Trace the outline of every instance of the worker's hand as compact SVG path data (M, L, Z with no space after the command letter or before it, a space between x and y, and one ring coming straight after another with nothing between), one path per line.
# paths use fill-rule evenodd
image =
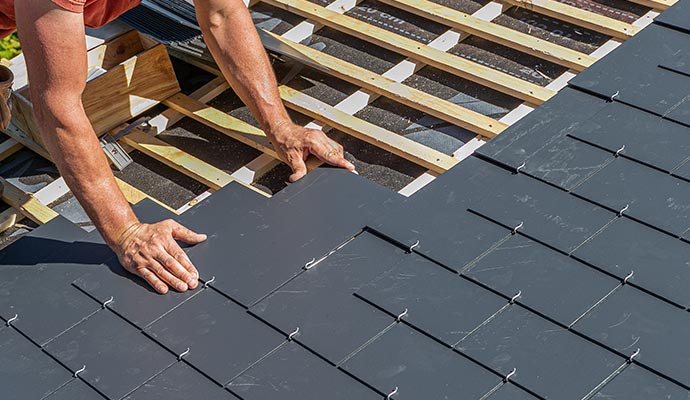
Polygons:
M155 224L134 223L121 234L119 239L113 247L121 264L126 270L143 278L158 292L163 294L167 293L169 286L181 292L197 287L199 275L197 271L186 254L174 240L177 239L190 244L195 244L206 240L206 235L196 233L172 220L166 220Z
M311 153L322 161L331 165L347 169L355 173L355 168L353 164L346 160L343 155L343 147L338 143L329 138L323 131L319 130L310 129L291 123L284 123L273 132L269 136L279 156L292 170L292 174L289 179L292 183L303 177L307 172L305 161Z

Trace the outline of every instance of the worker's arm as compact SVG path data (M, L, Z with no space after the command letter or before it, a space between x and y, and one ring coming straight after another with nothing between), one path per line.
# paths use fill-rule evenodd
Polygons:
M282 103L278 92L276 79L249 13L242 0L196 0L195 5L198 20L203 32L204 39L221 71L233 89L250 109L273 144L281 159L289 165L293 172L289 180L294 181L305 175L307 171L304 161L310 153L327 163L354 171L354 166L343 157L343 149L341 145L327 137L322 131L305 128L292 123Z
M166 293L169 285L181 291L197 286L198 273L174 239L195 243L205 240L205 236L194 233L171 220L155 224L143 224L139 222L117 185L112 172L83 108L81 100L87 74L87 61L83 15L61 9L48 0L15 1L16 18L30 80L31 98L43 141L64 179L108 244L115 252L125 268L143 278L160 293Z

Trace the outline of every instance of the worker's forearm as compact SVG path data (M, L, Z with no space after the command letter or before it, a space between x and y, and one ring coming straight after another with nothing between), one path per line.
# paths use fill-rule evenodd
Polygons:
M71 111L45 110L40 123L44 142L65 181L107 243L112 246L127 228L138 221L116 183L108 162L92 129L90 124L83 111L71 109ZM59 118L51 117L52 113L65 113Z
M275 76L249 14L241 0L206 0L196 2L197 16L203 31L205 41L225 77L242 100L249 108L264 130L269 134L282 124L290 121L279 95Z

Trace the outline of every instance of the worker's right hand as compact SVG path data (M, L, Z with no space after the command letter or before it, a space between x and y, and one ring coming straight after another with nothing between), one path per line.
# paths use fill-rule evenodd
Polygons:
M120 236L113 248L121 264L126 270L143 278L158 292L162 294L167 293L169 286L181 292L197 287L199 274L186 254L174 240L177 239L189 244L196 244L206 240L206 235L195 233L171 219L153 224L146 224L137 222L128 227Z

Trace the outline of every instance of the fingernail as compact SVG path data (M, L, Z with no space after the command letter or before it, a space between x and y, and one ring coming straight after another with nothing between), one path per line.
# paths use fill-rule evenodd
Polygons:
M176 287L178 291L185 291L187 288L187 284L186 284L182 282L180 283L178 283Z
M165 294L167 292L167 288L168 287L160 285L162 286L158 286L156 290L160 293Z
M352 174L353 173L357 175L359 175L359 174L356 170L352 170Z
M187 281L187 283L188 287L193 288L195 288L197 286L198 282L196 279L191 279Z

